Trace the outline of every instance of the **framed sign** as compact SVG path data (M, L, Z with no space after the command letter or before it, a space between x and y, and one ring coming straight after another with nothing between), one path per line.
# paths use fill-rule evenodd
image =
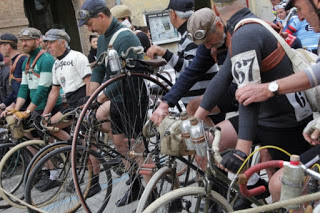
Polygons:
M178 33L177 29L174 28L170 21L169 14L169 10L164 10L166 11L156 11L148 12L144 13L144 18L145 24L149 27L152 41L153 43L158 45L167 43L176 42L180 40L181 38L180 34Z

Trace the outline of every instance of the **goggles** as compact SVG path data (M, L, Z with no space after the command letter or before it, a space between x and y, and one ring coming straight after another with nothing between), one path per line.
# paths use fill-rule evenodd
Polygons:
M78 10L76 13L76 19L79 20L88 20L93 16L105 9L105 7L102 7L95 9L91 11L85 10Z
M36 34L32 32L28 29L27 29L23 30L23 31L19 33L18 38L21 39L33 39L40 38L40 35L34 35Z
M213 24L217 22L219 20L220 20L218 16L214 16L216 17L213 17L211 21L207 27L203 30L196 30L193 34L189 32L187 35L187 38L193 41L197 40L201 40L205 38L212 25Z

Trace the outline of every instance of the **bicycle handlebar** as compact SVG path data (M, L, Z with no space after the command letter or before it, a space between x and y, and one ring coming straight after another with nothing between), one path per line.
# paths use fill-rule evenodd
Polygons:
M264 186L260 186L249 190L247 187L247 182L251 176L253 174L263 169L272 168L279 168L283 167L284 164L289 162L285 162L282 160L274 160L272 161L268 161L261 163L255 165L246 170L244 173L239 175L240 190L241 194L247 197L255 196L262 193L266 191L266 189Z
M248 190L247 186L247 182L251 176L253 174L263 169L272 168L281 168L285 165L289 165L291 163L286 161L280 160L272 160L274 161L269 161L257 164L253 166L248 169L242 174L239 175L240 190L241 194L247 197L255 196L261 193L265 192L266 188L263 186L261 186ZM320 157L317 155L316 157L306 164L307 165L300 164L300 166L304 171L307 174L313 177L319 181L320 181L320 174L307 167L310 166L315 163L315 161L319 160Z
M220 128L210 128L209 131L210 132L214 135L214 139L212 143L212 149L214 157L215 160L219 163L221 163L222 159L222 158L219 151L220 151L219 146L221 136L221 132Z

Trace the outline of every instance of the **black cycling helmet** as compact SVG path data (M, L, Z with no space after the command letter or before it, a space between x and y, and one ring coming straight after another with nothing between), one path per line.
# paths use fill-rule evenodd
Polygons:
M320 9L317 8L313 1L314 0L309 0L309 1L313 7L318 16L319 21L320 19ZM288 10L290 10L293 6L294 8L294 1L296 0L289 0L287 3L287 5L285 9Z

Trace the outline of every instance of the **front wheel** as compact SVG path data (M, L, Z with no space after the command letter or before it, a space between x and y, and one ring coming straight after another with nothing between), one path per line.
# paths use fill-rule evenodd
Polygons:
M184 187L186 188L181 188L170 192L161 197L155 201L150 205L148 207L143 213L166 212L172 211L177 212L203 212L203 208L201 208L205 202L206 196L207 198L206 192L204 188L200 187ZM226 199L216 192L211 190L211 196L208 197L210 199L206 202L209 204L209 208L215 212L220 213L232 212L233 210L231 206L227 203Z

